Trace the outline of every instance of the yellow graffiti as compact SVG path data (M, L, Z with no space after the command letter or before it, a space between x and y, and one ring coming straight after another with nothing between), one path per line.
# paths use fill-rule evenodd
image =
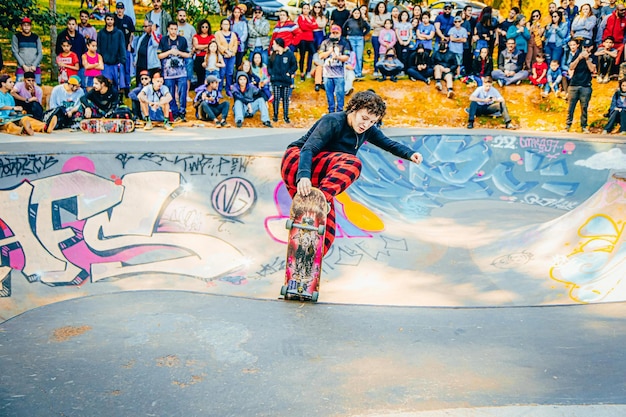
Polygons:
M384 222L372 211L360 203L354 201L346 193L342 193L335 198L343 205L345 217L353 224L363 230L373 232L379 232L384 230Z

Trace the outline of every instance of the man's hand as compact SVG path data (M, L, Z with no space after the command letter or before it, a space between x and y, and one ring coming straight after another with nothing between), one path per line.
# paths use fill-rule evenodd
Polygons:
M423 158L421 154L417 152L415 152L410 158L413 163L417 164L421 164L421 163L423 160Z
M302 178L298 181L297 185L297 189L298 193L299 194L304 197L308 196L310 193L312 188L312 184L310 179L306 178Z

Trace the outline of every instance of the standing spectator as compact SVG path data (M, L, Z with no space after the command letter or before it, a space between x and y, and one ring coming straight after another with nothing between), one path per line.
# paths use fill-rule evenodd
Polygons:
M193 64L194 71L199 85L205 85L206 74L206 70L203 66L210 42L214 39L209 21L206 19L201 19L197 25L197 31L192 40L192 49L195 53Z
M248 37L248 26L247 21L244 15L244 5L241 4L234 7L230 17L231 25L231 29L236 35L238 39L238 49L236 56L235 67L239 67L246 52Z
M562 0L561 5L564 9L564 14L567 19L569 30L571 32L571 27L575 18L579 13L579 8L575 4L575 0Z
M248 48L250 51L250 56L257 52L261 53L263 63L267 65L268 59L268 51L270 40L269 34L270 30L270 25L268 20L264 17L262 8L259 6L253 6L253 18L248 21Z
M175 122L186 121L187 87L187 70L185 65L185 61L190 55L186 39L178 34L178 26L176 22L170 22L167 28L168 36L162 38L159 44L158 51L158 57L162 63L164 84L168 89L172 97L169 107ZM179 103L175 100L178 96Z
M474 124L475 116L501 114L504 120L506 129L513 129L510 116L504 99L498 90L493 87L493 80L489 75L483 78L483 85L476 88L470 96L470 106L468 111L469 115L467 129L474 129Z
M170 22L174 21L171 16L167 11L162 8L162 0L152 0L153 9L146 14L145 19L146 19L156 24L155 31L158 36L163 37L167 36L167 28Z
M454 20L454 25L448 32L448 36L450 40L449 45L450 52L452 52L456 59L456 77L460 78L461 73L461 69L463 62L463 47L466 42L469 35L466 29L462 26L463 20L461 16L456 16ZM469 67L467 70L469 71Z
M557 98L559 94L562 77L560 66L558 61L552 60L550 64L547 74L547 82L544 88L543 97L547 97L551 90L554 94Z
M468 34L466 42L464 43L463 52L463 66L465 69L465 73L468 74L471 72L472 62L474 56L473 43L474 43L473 38L476 26L478 22L476 18L472 14L473 9L471 5L467 5L463 10L462 15L463 22L462 25L466 30ZM494 30L494 35L497 39L497 18L496 20Z
M116 90L119 85L119 74L125 65L126 61L126 50L124 34L114 26L114 15L109 13L105 18L105 27L101 29L98 35L98 40L99 51L103 58L104 68L102 75L112 81L112 85Z
M351 50L356 54L356 66L354 69L356 79L363 79L363 57L365 41L364 38L370 31L370 25L362 17L360 9L356 8L352 11L351 16L344 25L343 31L346 35L346 37L351 46Z
M145 70L147 70L150 78L157 72L161 71L161 62L158 57L158 50L160 39L154 30L155 26L154 23L144 18L143 27L143 34L135 41L135 69L137 76L136 84L140 86L140 73Z
M579 14L575 18L571 25L572 38L579 40L593 40L593 32L597 22L596 17L592 14L591 7L589 4L586 3L581 6Z
M489 47L490 55L493 56L494 46L496 44L498 36L498 24L497 20L493 15L492 7L488 6L482 10L475 28L474 35L476 42L474 53L474 55L478 55L479 51L484 47Z
M224 59L218 49L217 41L214 38L209 44L205 60L202 65L205 69L206 76L212 75L220 79L220 91L223 87L223 70L226 66ZM230 90L227 88L228 92Z
M79 33L77 21L74 17L69 17L67 20L67 27L58 34L55 52L58 56L62 51L62 40L68 40L71 46L71 51L75 53L80 58L87 51L86 44L86 38Z
M442 85L441 83L442 79L446 81L447 89L447 98L454 98L453 83L453 75L456 71L457 67L457 61L454 53L451 52L448 47L448 41L442 40L439 44L439 49L433 53L432 59L434 67L434 78L436 82L436 86L437 90L442 91Z
M501 88L506 85L517 84L523 80L528 78L528 71L523 69L524 61L524 54L516 48L516 44L514 38L509 38L507 41L507 49L501 52L498 58L498 69L492 72L492 78L497 81Z
M581 128L583 133L590 133L587 124L587 112L592 93L591 80L592 82L592 75L595 71L596 67L592 60L591 50L593 49L593 42L590 40L583 40L582 49L576 55L570 65L569 70L572 74L568 89L569 103L565 130L569 131L572 124L576 106L580 101L581 113Z
M345 80L344 65L348 60L351 49L349 44L341 35L341 28L337 25L333 25L328 39L324 40L321 45L318 54L320 59L324 60L323 74L324 78L324 84L328 106L328 112L343 111L345 96Z
M101 74L100 76L95 77L93 89L85 95L81 97L81 103L84 108L84 117L88 119L93 118L105 117L119 106L119 94L115 89L110 80Z
M152 77L152 83L145 86L138 95L139 103L140 101L141 111L145 121L144 130L150 130L153 128L152 121L163 121L163 125L164 129L169 131L174 130L169 121L170 107L170 103L175 102L175 98L172 95L168 87L164 85L164 80L160 73L156 72Z
M121 2L125 5L125 13L132 21L134 26L135 24L136 26L136 16L134 8L134 0L118 0Z
M59 68L58 82L61 83L67 82L70 76L74 75L78 75L79 70L80 66L80 61L78 56L71 49L71 45L69 40L65 39L61 41L62 52L56 57L56 62Z
M94 38L87 41L87 52L82 57L82 67L84 70L84 79L83 83L86 87L88 92L93 86L93 81L97 75L101 75L104 68L104 64L102 56L97 51L97 42Z
M569 82L572 74L569 70L571 64L578 53L579 47L579 43L574 39L570 39L568 43L568 47L565 51L563 55L561 60L562 82L562 87L564 98L568 98Z
M273 52L269 59L268 71L271 82L272 92L274 97L273 106L273 121L277 123L280 100L283 104L283 116L285 123L290 123L289 114L289 105L291 92L293 85L293 79L298 68L296 59L291 50L285 47L282 39L279 38L272 44Z
M397 42L397 38L395 30L393 28L393 23L391 19L387 19L384 24L384 26L379 33L379 55L385 55L387 50L390 48L394 48Z
M42 45L41 40L38 35L32 32L32 24L30 18L24 17L21 22L21 31L17 32L13 35L11 44L13 55L17 62L16 77L17 81L21 81L25 72L29 71L35 74L37 84L41 85L41 71L40 64L43 58Z
M421 17L421 21L418 27L416 34L418 40L417 45L422 45L426 51L430 54L432 52L433 44L433 39L435 35L435 29L434 25L430 24L430 17L429 13L423 13Z
M609 134L618 122L620 125L619 131L621 135L626 135L626 78L619 81L619 88L617 89L612 97L609 113L609 117L607 123L604 128L602 134Z
M374 52L374 65L378 62L380 54L380 49L379 36L380 32L384 27L385 21L390 19L390 15L387 11L386 5L384 1L381 1L376 4L373 13L370 19L370 24L372 31L371 41ZM375 69L374 76L378 75Z
M598 64L598 70L597 79L598 83L608 83L614 67L618 52L614 47L614 39L609 35L604 41L601 47L599 47L595 54Z
M345 92L345 96L350 96L354 90L353 86L356 78L355 74L355 70L357 61L355 51L350 51L349 58L344 65L344 81L345 83L344 88Z
M215 40L217 44L219 54L222 56L224 62L224 66L219 68L222 85L225 89L228 96L231 96L231 86L233 83L233 75L235 66L236 56L238 49L238 42L237 35L231 31L231 22L227 19L221 19L220 28L215 34ZM209 70L209 66L206 66L207 70Z
M408 61L409 48L412 38L412 25L410 21L409 13L404 9L400 14L398 23L393 25L396 32L397 41L395 46L397 58L404 64Z
M454 23L454 16L451 15L452 9L452 3L444 3L443 13L439 14L435 19L434 25L436 33L435 44L434 49L438 50L439 43L443 40L448 41L447 32L453 27Z
M289 19L287 12L281 9L278 13L278 21L275 26L270 41L270 49L276 38L282 38L284 42L285 46L293 50L298 44L300 37L300 30L295 22Z
M525 60L526 68L531 69L534 62L539 52L542 52L544 35L545 30L541 23L541 14L539 10L533 10L531 14L531 18L527 25L530 36L528 43L528 51Z
M616 5L616 10L606 18L606 26L602 34L602 38L603 42L609 36L613 38L617 52L617 56L615 64L617 67L621 63L624 52L624 44L626 28L626 6L621 3Z
M331 12L330 17L330 21L329 23L331 26L336 25L342 28L342 36L345 36L345 33L343 31L343 27L345 23L350 17L350 12L346 8L345 0L337 0L337 7Z
M97 40L97 32L95 28L89 23L89 12L86 10L81 10L79 14L80 22L78 26L78 31L83 37L86 41L90 39Z
M530 38L530 32L526 26L526 19L523 14L519 14L516 18L515 25L510 27L507 33L507 47L508 45L508 40L514 40L517 51L521 54L520 68L524 68L526 57L528 50L528 42ZM499 79L494 76L493 79ZM501 68L500 66L497 67Z
M562 12L556 10L551 13L551 22L546 26L544 34L545 38L544 51L549 61L554 60L560 62L563 54L563 49L569 36L567 23L563 21L563 16Z
M187 12L183 9L178 9L177 13L178 35L184 38L187 43L189 53L189 57L185 58L184 60L186 72L187 84L187 92L190 91L194 75L194 58L193 39L196 34L196 30L193 25L189 24L187 21ZM204 79L198 82L200 83L204 83Z
M81 99L84 95L84 91L80 86L80 79L76 76L69 78L67 83L58 85L53 88L49 100L49 109L44 115L44 122L51 126L56 119L56 129L70 128L82 118L81 105Z
M531 69L531 73L529 77L530 82L534 85L543 88L547 81L548 64L545 61L545 55L540 52L537 56L535 61L532 65Z
M409 64L407 70L407 74L411 81L422 81L430 85L430 80L433 75L433 70L429 53L425 49L423 45L419 44L416 50L409 59Z
M609 0L608 4L604 6L602 6L600 13L600 19L610 15L610 14L614 13L614 11L618 9L616 4L616 0Z
M116 12L114 20L115 22L115 27L119 29L124 35L126 55L125 62L121 68L121 75L119 82L119 90L124 92L127 96L130 88L131 82L132 47L133 35L135 31L135 26L133 20L125 14L125 4L119 0L116 5Z
M311 15L316 20L317 28L313 30L314 39L314 43L315 51L317 51L322 42L326 36L326 28L328 24L328 16L324 13L322 4L319 0L313 3Z
M25 111L36 119L42 122L44 113L42 104L43 96L43 90L36 84L34 72L26 72L22 81L16 83L11 91L11 94L15 100L15 104L22 107Z
M199 120L214 121L216 129L227 125L226 119L230 109L230 105L229 101L222 101L221 91L219 87L220 79L215 76L211 75L206 78L206 82L195 90L196 92L194 107L196 107L196 116Z
M506 49L507 34L510 27L515 25L516 16L520 13L520 9L517 7L512 7L510 10L506 19L499 23L496 30L498 42L498 55ZM555 7L554 7L556 11L556 5L552 3Z
M244 118L251 118L258 110L263 125L270 128L272 127L270 120L266 101L264 99L260 90L255 86L249 83L248 74L241 71L237 73L235 84L231 86L234 103L233 109L236 127L241 128L243 123Z
M314 31L318 28L316 20L310 14L310 5L306 4L302 4L302 13L298 16L297 23L300 30L300 40L298 45L299 57L299 68L301 81L304 81L307 75L310 77L310 73L312 64L312 57L315 52L314 39ZM305 69L305 61L306 63L306 72Z
M397 78L400 73L404 68L404 64L399 60L396 54L395 48L389 48L383 56L382 54L376 65L377 69L381 75L378 81L383 82L389 77L392 82L397 82Z

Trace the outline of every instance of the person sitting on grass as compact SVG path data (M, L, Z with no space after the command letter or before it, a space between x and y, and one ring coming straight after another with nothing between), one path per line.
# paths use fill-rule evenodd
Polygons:
M85 119L105 117L110 112L116 109L119 105L119 93L113 88L111 80L100 74L99 76L95 77L93 83L93 89L81 98L81 102L84 108L83 114Z
M130 91L129 96L131 100L132 104L132 112L137 120L143 120L141 109L140 101L138 95L142 91L144 87L148 86L151 82L151 78L148 70L141 70L138 75L139 85Z
M426 50L422 44L418 44L415 52L410 55L408 63L407 74L411 81L422 81L427 84L430 84L433 71L430 54Z
M262 91L249 82L248 75L241 71L237 73L235 84L231 85L231 90L234 101L233 109L236 126L241 129L244 117L249 118L253 117L256 112L259 111L263 125L270 128L272 127L266 102L262 95Z
M472 61L472 67L471 72L468 76L468 84L475 83L478 87L483 85L482 78L486 76L491 76L493 69L493 60L489 53L489 47L485 47L480 49L478 56L474 57Z
M507 129L513 129L510 116L504 99L500 93L493 87L493 79L489 76L483 77L483 85L476 88L470 96L470 106L468 111L469 115L467 129L474 129L474 121L476 116L486 115L491 116L500 113L504 120Z
M451 52L448 47L448 42L444 39L442 39L439 44L439 49L433 53L432 57L434 68L434 78L436 82L436 86L437 90L442 91L442 86L441 82L443 78L447 85L447 97L452 99L454 95L453 86L453 75L456 73L457 65L455 54Z
M164 85L164 79L159 72L153 73L152 84L147 84L137 96L140 102L141 110L145 123L144 130L150 130L153 128L152 121L163 121L163 126L165 130L171 131L173 128L170 122L170 104L172 97L168 87Z
M507 39L506 44L506 49L500 52L498 59L498 69L493 71L491 75L494 80L497 80L498 84L502 87L506 85L517 84L528 78L528 71L523 69L524 63L525 53L517 49L515 39Z
M545 55L542 53L538 53L536 57L536 62L532 63L531 74L529 77L529 79L532 84L541 88L547 83L547 78L548 66L545 60Z
M542 94L543 97L547 97L551 90L557 98L560 90L560 86L562 79L562 75L559 63L557 60L552 60L546 76L546 85L544 86L544 90Z
M26 134L30 136L37 132L43 132L50 133L54 130L56 123L56 118L50 121L48 125L29 116L23 115L23 108L20 106L16 106L11 92L15 85L14 80L8 75L4 74L0 76L0 118L3 122L0 126L0 132L16 135Z
M392 82L397 82L397 77L400 72L404 69L404 64L397 58L395 48L389 48L381 57L376 65L376 68L381 75L381 77L377 80L383 83L389 76Z
M609 36L603 41L603 43L594 54L597 58L597 64L598 70L597 79L598 83L608 83L617 59L618 54L618 50L613 47L615 43L613 37Z
M211 75L206 78L206 83L195 90L196 94L194 105L196 109L196 116L199 120L208 121L215 121L215 127L220 128L227 125L226 120L230 107L230 101L219 101L223 98L219 87L220 81L218 77Z
M609 113L609 118L607 123L604 128L602 133L605 134L611 133L617 122L620 126L619 131L620 135L626 135L626 78L619 81L619 87L615 92L612 98Z

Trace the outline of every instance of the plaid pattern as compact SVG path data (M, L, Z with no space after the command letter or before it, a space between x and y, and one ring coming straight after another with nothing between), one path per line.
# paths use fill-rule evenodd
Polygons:
M312 158L312 176L311 180L313 187L321 189L330 205L330 210L327 217L324 245L324 255L328 252L334 240L336 227L335 217L334 198L345 190L359 177L362 166L361 161L354 155L338 152L321 152ZM281 164L281 175L288 191L292 198L297 192L296 180L300 154L300 148L290 147L286 151Z

